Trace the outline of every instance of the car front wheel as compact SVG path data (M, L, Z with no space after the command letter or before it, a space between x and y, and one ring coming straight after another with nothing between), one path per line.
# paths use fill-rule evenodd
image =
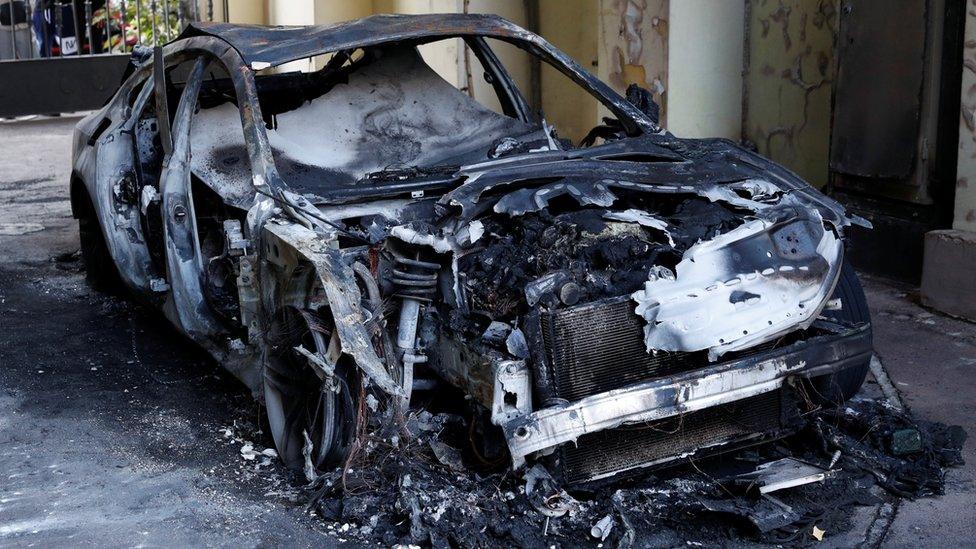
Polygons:
M292 469L305 471L307 478L342 464L355 437L360 386L357 369L340 358L335 368L335 376L329 381L321 379L309 363L309 358L295 348L300 347L311 353L326 357L333 327L328 316L287 306L272 325L270 336L272 343L265 365L264 392L268 423L280 457Z
M853 267L845 260L838 281L831 299L840 299L840 309L823 311L822 316L845 324L856 325L871 322L870 314L863 288ZM813 378L812 385L818 399L824 404L839 405L857 394L864 381L870 365L870 358L866 358L863 362L835 373Z

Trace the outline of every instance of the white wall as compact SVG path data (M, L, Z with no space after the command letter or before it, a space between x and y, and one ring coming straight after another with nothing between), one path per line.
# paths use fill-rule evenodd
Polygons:
M679 0L670 2L670 26L668 56L668 97L667 126L672 133L684 137L723 137L739 140L741 136L743 51L744 37L744 0Z

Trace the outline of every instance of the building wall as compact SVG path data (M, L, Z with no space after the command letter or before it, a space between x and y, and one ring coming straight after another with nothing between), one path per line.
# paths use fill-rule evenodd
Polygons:
M357 19L370 15L374 12L374 2L370 0L347 1L325 0L312 0L314 11L314 20L315 24L329 24ZM292 2L296 0L279 0L290 4ZM309 0L297 0L300 2Z
M827 183L830 134L832 88L836 69L834 49L838 25L838 0L749 0L747 38L744 80L744 107L742 129L744 137L755 144L761 154L792 169L813 185L821 187Z
M669 100L669 73L670 11L672 2L668 0L599 0L599 39L597 76L622 94L631 83L652 91L655 101L661 106L661 123L668 126ZM601 108L599 116L606 116L607 110Z
M267 7L268 18L267 23L273 25L305 25L315 20L315 4L314 0L267 0Z
M959 147L953 228L959 230L976 231L976 0L969 0L966 13L964 49L964 65L962 77Z
M539 0L539 33L556 47L564 52L589 71L597 73L601 65L598 50L599 30L599 5L593 0ZM540 74L540 90L541 108L548 121L558 129L562 137L568 137L576 144L599 122L598 103L595 98L552 67L542 63Z
M741 137L742 77L745 0L679 0L600 0L598 76L622 94L630 84L637 84L651 91L661 108L661 124L675 134L686 137L725 137L737 140ZM607 112L601 108L600 116Z
M267 15L269 0L228 0L228 21L232 23L251 24L266 24L268 20ZM224 21L223 2L219 0L213 0L212 5L214 21ZM198 0L199 12L202 18L206 18L208 8L208 4L207 0Z

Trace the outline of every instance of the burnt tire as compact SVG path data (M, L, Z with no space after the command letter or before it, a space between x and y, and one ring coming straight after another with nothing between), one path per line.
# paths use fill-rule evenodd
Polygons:
M271 327L271 350L265 362L264 393L267 421L279 455L287 466L297 472L306 469L305 448L310 443L310 463L317 472L324 472L343 463L355 438L360 385L357 368L341 360L336 368L336 377L339 387L338 394L332 391L315 375L306 358L293 349L299 345L310 351L325 354L328 344L330 326L315 314L288 307L276 318Z
M85 197L86 205L78 214L80 249L83 262L86 272L86 280L90 287L99 292L114 295L122 293L123 285L120 275L108 249L105 238L93 206L89 198Z
M822 316L846 324L854 325L870 322L870 312L862 286L853 267L845 260L838 281L831 299L841 299L841 306L839 310L823 311ZM816 398L823 404L836 406L841 404L855 395L863 384L870 365L870 358L866 358L862 363L831 374L813 378L812 383Z

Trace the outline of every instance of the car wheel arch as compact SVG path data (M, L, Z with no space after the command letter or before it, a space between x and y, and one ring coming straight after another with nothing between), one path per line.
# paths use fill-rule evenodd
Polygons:
M96 215L94 204L89 191L87 185L82 177L77 171L73 171L70 178L69 193L70 206L73 218L78 219L84 216L92 216Z
M318 276L313 264L302 261L275 290L283 298L274 300L277 306L264 319L265 350L262 361L262 395L269 427L279 455L290 468L299 470L306 466L302 448L309 443L319 457L313 467L326 467L339 465L346 457L357 432L356 412L358 408L362 383L359 370L353 358L340 352L335 362L335 379L340 385L338 392L319 404L326 404L328 420L317 425L303 424L295 411L307 407L308 393L322 393L321 388L309 384L309 370L296 363L293 351L297 344L324 357L335 332L335 318L331 307L314 299ZM302 343L306 336L316 330L316 324L322 335ZM295 320L302 325L300 330L296 330ZM300 296L296 299L288 299L283 296ZM312 437L303 441L303 435Z

